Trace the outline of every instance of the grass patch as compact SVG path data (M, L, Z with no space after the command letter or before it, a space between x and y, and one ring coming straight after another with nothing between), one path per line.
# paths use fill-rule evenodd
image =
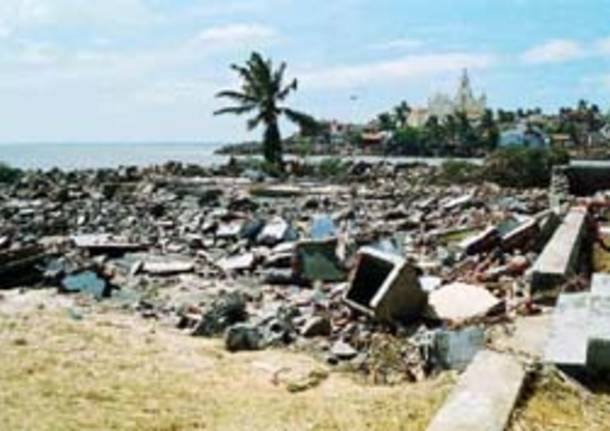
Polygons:
M557 431L579 430L600 431L609 429L608 422L610 415L610 388L599 386L592 388L592 392L585 391L562 378L556 372L549 372L537 377L528 384L514 414L509 431L546 431L550 430Z
M274 350L232 355L224 351L219 341L188 337L128 316L110 313L88 315L81 321L71 320L65 312L38 311L35 316L0 316L0 344L4 347L0 359L0 407L0 430L24 429L37 431L108 430L155 431L214 430L384 430L424 430L452 387L453 379L448 375L424 383L381 387L367 385L348 375L331 372L307 355ZM294 376L287 385L274 380L274 370L288 368ZM255 365L262 362L269 365L267 370Z

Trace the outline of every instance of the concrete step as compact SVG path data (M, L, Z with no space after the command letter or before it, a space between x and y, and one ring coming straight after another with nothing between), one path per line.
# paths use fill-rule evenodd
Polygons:
M462 376L452 394L434 418L427 429L429 431L502 431L506 428L515 404L519 396L526 374L524 368L516 359L511 356L489 351L480 351Z
M546 350L544 356L545 362L554 364L567 370L584 368L586 364L586 359L588 328L588 322L590 306L590 293L566 293L559 296L554 313L552 325Z
M580 253L581 244L585 233L587 212L586 208L577 207L570 210L549 241L533 267L532 288L534 291L539 290L546 290L556 288L565 281L571 275L575 273Z

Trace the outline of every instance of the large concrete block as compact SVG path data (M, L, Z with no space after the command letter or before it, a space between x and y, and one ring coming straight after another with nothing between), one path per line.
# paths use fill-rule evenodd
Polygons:
M610 371L610 274L603 274L599 273L593 275L591 289L590 309L588 323L589 332L588 333L586 361L588 368L594 371Z
M572 208L565 217L563 221L554 234L535 263L532 272L532 286L533 290L542 290L555 288L562 284L567 278L576 272L578 262L580 255L580 250L585 232L587 212L586 208Z
M421 287L416 270L401 257L371 248L365 247L358 252L357 263L350 280L350 285L344 297L347 304L360 311L383 321L400 321L405 322L419 317L427 304L427 295Z
M590 306L590 293L566 293L559 296L555 310L548 343L544 354L545 362L554 364L569 371L577 371L585 368L587 352L588 321Z
M461 377L456 387L445 404L441 408L427 429L429 431L502 431L506 428L515 404L519 396L526 374L521 364L511 356L488 351L480 351Z

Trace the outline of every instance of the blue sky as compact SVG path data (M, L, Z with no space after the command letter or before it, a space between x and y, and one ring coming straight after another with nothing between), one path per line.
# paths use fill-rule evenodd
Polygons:
M453 91L462 68L469 67L475 90L487 92L491 106L508 108L540 106L548 111L585 97L608 111L610 104L610 0L197 0L0 0L0 142L31 141L228 141L257 136L247 134L242 119L213 117L211 113L222 104L212 96L218 90L236 83L227 64L245 60L253 48L289 64L289 73L300 78L301 86L292 104L319 117L361 121L403 100L419 106L435 91Z

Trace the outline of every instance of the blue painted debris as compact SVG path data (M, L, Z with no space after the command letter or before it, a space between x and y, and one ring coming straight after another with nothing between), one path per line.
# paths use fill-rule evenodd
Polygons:
M336 227L334 222L330 216L324 215L317 215L313 217L312 225L310 233L312 239L317 240L322 240L334 237L336 236Z
M88 293L93 295L97 299L109 298L111 294L111 288L107 281L99 276L95 271L85 271L80 273L71 275L64 278L61 283L62 291L66 293Z

